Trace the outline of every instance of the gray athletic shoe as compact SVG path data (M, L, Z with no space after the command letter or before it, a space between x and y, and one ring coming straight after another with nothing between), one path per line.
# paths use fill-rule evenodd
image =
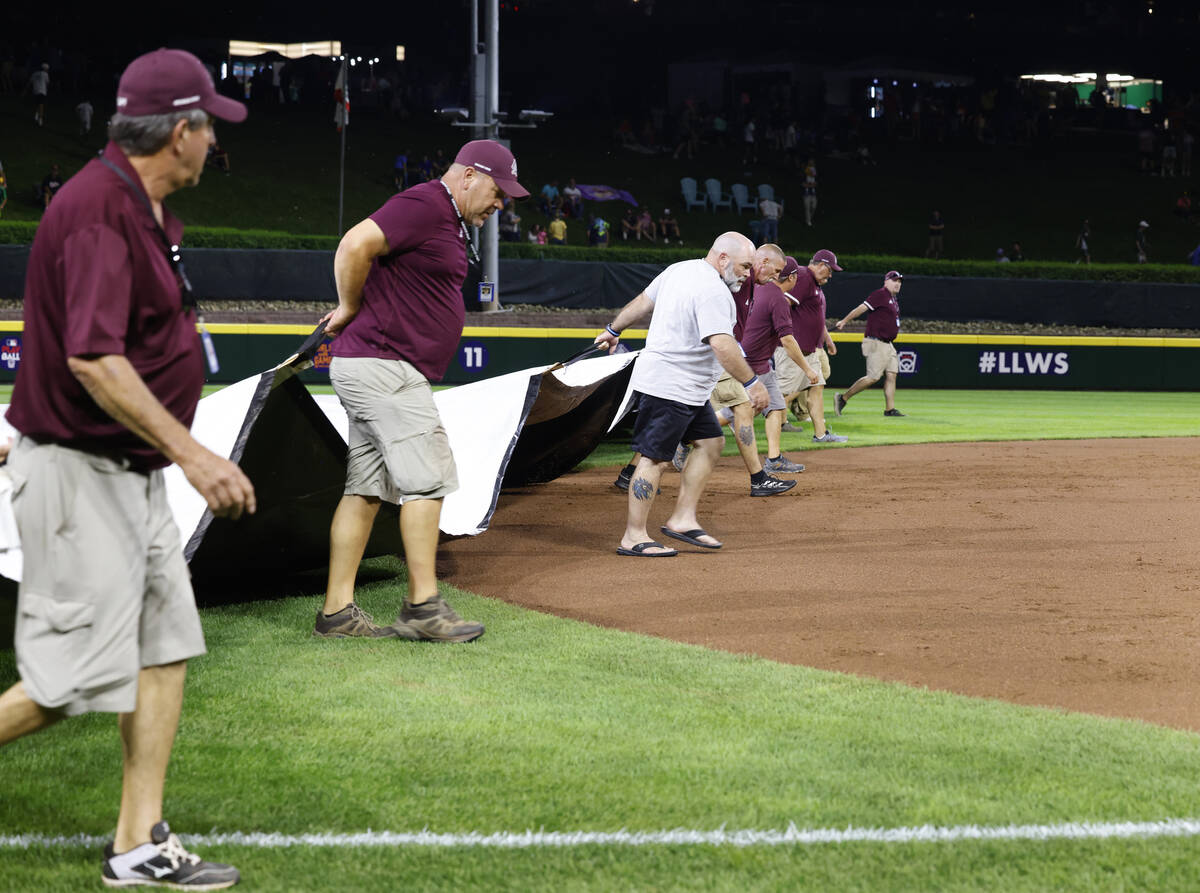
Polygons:
M374 622L372 617L360 608L357 603L351 602L348 606L331 615L325 615L322 609L317 610L315 626L312 634L314 637L329 638L362 637L397 637L398 633L391 627L380 627Z
M836 415L840 417L841 416L846 405L847 401L842 394L836 394L835 399L835 407Z
M774 459L768 458L763 462L763 467L765 471L773 473L799 473L805 471L805 465L793 462L782 455Z
M821 437L817 437L814 435L812 439L814 443L844 443L848 441L848 437L834 434L829 428L825 435Z
M802 426L798 424L794 424L790 422L785 422L780 429L784 432L793 433L801 433L803 430Z
M238 883L240 879L239 871L232 866L203 860L197 855L186 850L165 821L159 821L151 830L151 841L124 853L115 854L111 843L105 846L102 880L108 887L157 886L188 890L212 890L228 888Z
M692 449L692 445L686 445L681 443L677 448L671 463L678 472L682 472L688 457Z
M485 627L477 622L465 621L440 597L440 594L419 605L413 605L406 599L396 622L390 628L401 638L429 641L458 642L468 642L483 636Z
M768 475L761 482L756 484L752 480L750 490L751 496L760 497L779 495L788 491L796 486L796 480L784 480Z

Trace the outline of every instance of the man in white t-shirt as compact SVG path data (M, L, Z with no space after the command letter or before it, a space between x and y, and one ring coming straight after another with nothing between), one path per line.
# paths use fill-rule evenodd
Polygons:
M28 77L26 88L31 94L34 107L34 119L38 126L44 126L45 104L48 92L49 78L49 67L48 63L43 64Z
M646 344L635 363L630 387L640 395L632 447L640 456L629 487L627 523L617 554L639 557L672 557L678 552L654 541L647 532L647 521L662 473L670 464L680 442L693 442L694 448L682 471L680 490L674 510L660 530L664 535L702 548L717 549L723 544L705 531L698 522L696 511L703 489L724 444L724 437L707 401L723 367L743 384L756 412L767 407L767 390L752 372L732 335L736 317L733 295L752 272L754 246L744 235L730 232L717 237L705 258L672 264L622 310L595 342L615 351L621 330L652 313Z

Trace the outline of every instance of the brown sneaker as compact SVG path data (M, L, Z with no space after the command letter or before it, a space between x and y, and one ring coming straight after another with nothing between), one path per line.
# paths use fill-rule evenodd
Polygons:
M333 638L356 637L399 637L398 631L391 627L381 627L375 624L371 616L352 601L348 606L331 615L325 615L322 609L318 609L313 633L313 637Z
M469 642L482 636L485 630L482 624L463 620L438 594L420 605L412 605L405 599L399 617L391 629L401 638L414 638L428 641Z

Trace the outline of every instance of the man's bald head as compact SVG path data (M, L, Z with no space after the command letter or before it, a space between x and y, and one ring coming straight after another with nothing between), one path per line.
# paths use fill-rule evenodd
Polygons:
M731 292L736 292L751 273L753 268L754 247L752 242L742 234L734 232L726 232L716 238L705 260L721 274L723 280Z
M756 283L761 285L775 280L785 264L786 258L782 250L778 245L771 243L765 243L754 250L753 269Z

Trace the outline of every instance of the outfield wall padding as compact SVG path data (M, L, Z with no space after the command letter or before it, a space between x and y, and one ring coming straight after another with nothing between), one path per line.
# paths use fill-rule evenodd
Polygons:
M906 278L900 300L903 317L954 321L987 320L1001 322L1125 328L1171 328L1200 329L1200 285L1057 280L911 276ZM301 250L194 249L185 249L185 261L194 287L201 300L286 300L336 303L331 251ZM530 304L569 308L619 308L639 293L663 267L657 264L501 259L499 297L503 304ZM838 273L826 289L831 317L843 316L881 283L881 271ZM21 297L28 246L0 246L0 298L15 299ZM470 310L478 309L475 279L464 284L464 301Z

